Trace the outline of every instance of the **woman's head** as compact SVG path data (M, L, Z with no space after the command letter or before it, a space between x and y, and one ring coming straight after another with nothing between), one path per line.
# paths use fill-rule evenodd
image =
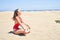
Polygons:
M16 16L22 15L21 14L19 10L20 9L17 9L14 11L13 20L17 19L16 18Z

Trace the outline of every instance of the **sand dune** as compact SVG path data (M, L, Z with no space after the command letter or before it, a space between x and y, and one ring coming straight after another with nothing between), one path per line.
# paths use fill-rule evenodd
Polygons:
M30 25L31 29L31 33L30 33L25 36L20 36L12 34L13 33L9 34L8 32L12 30L14 23L12 19L13 13L14 12L10 12L6 11L8 12L0 12L0 40L60 40L60 24L55 22L55 20L60 20L60 11L40 11L32 12L34 11L30 12L22 12L22 15L21 16L24 22Z

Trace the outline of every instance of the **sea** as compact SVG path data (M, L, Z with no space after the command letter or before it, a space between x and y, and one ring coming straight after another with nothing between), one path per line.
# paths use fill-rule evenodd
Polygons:
M46 10L19 10L23 12L26 11L30 12L31 11L60 11L60 9L46 9L48 10L44 9ZM0 12L9 11L15 11L13 10L0 10Z

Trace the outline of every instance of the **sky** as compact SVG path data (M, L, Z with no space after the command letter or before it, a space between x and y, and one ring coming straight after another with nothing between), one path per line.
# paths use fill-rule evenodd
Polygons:
M21 10L41 10L54 9L60 9L60 0L0 0L0 10L14 10L18 8Z

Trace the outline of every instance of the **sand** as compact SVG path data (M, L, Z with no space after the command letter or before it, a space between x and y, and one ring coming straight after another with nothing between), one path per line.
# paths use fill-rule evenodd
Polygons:
M12 21L13 12L7 11L5 12L0 12L0 40L60 40L60 23L56 23L55 20L60 20L60 11L34 11L26 12L28 11L24 12L20 12L23 14L21 16L23 20L25 23L29 24L29 25L31 28L30 32L31 30L31 32L25 36L14 35L14 34L8 32L14 30L12 29L14 24L13 19Z

